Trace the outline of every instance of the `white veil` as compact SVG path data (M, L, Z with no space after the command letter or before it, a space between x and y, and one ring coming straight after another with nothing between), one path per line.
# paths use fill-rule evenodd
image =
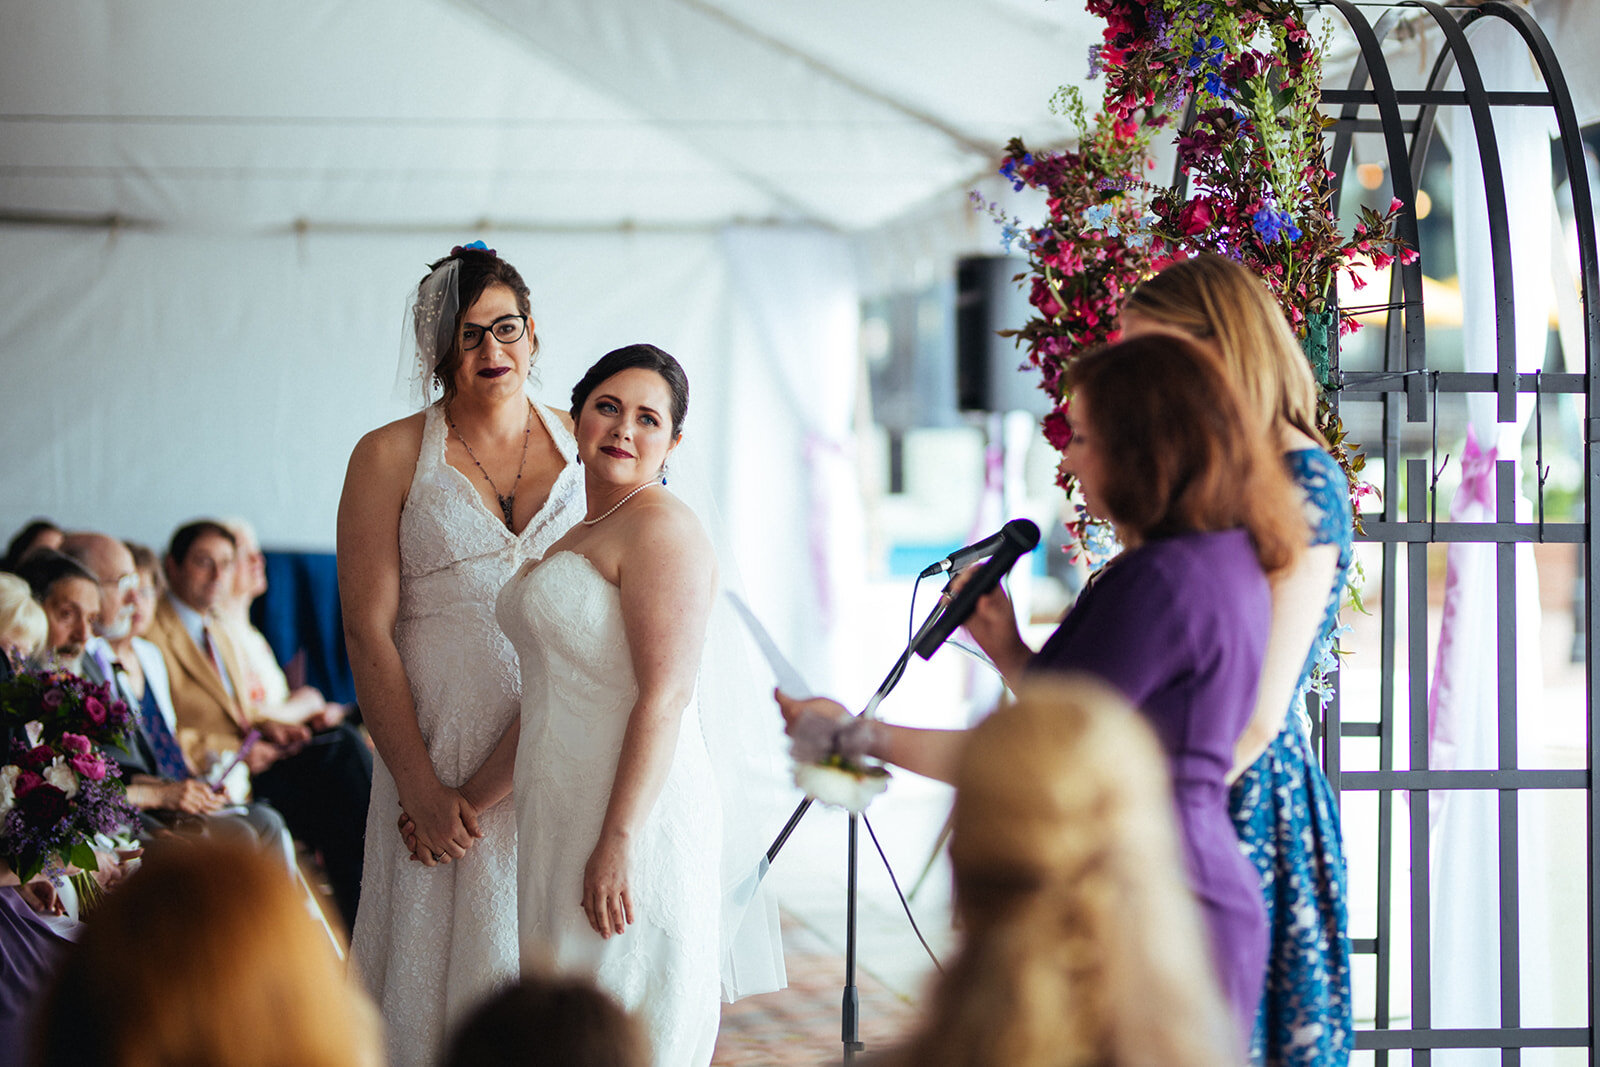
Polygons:
M394 389L395 396L420 409L433 402L433 372L452 343L459 306L459 259L453 254L431 272L407 298L399 361Z
M710 617L697 688L701 728L716 777L723 812L721 978L725 1001L783 988L786 982L776 896L762 880L767 870L766 853L799 796L787 774L786 741L767 677L756 668L756 649L727 599L729 591L743 595L739 566L707 478L695 454L680 446L671 453L667 487L695 511L711 540L718 559L720 589Z

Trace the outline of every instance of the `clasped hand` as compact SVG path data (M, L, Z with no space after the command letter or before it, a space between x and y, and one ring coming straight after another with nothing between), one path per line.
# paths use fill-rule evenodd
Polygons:
M478 825L478 809L463 797L458 789L437 785L425 796L402 799L397 828L413 862L432 867L462 858L483 834Z

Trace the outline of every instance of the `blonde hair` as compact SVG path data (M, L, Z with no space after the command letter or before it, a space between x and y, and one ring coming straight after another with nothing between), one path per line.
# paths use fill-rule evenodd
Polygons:
M958 956L934 991L923 1029L903 1051L901 1062L930 1067L1221 1067L1238 1062L1231 1019L1217 989L1195 902L1183 878L1165 758L1151 732L1124 701L1095 680L1078 677L1028 682L1015 705L996 712L973 730L957 771L950 854L955 876L956 912L966 937Z
M1261 420L1262 430L1273 431L1286 423L1320 442L1323 438L1317 427L1317 386L1307 361L1276 299L1260 279L1239 263L1214 253L1204 252L1172 264L1136 287L1123 304L1123 313L1139 316L1212 345L1246 404Z
M35 655L44 644L48 633L48 621L42 607L33 597L28 582L13 574L0 572L0 641L10 641L16 644L27 658Z
M375 1010L344 971L325 932L308 914L306 901L286 872L259 849L245 844L169 839L147 850L141 869L108 895L64 960L45 1002L36 1037L41 1067L89 1063L120 1067L159 1067L170 1064L207 1064L222 1067L339 1067L382 1062Z

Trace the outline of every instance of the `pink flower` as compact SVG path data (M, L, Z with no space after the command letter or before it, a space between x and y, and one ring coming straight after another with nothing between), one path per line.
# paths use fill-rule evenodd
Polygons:
M1391 214L1400 210L1404 203L1398 198L1393 198L1388 209Z
M62 750L69 755L87 755L91 750L92 746L88 739L82 735L66 732L61 736L60 743Z
M53 711L61 705L65 697L63 690L57 686L52 686L41 694L41 705L45 708Z
M89 720L96 725L103 725L107 719L107 710L104 704L93 696L85 698L84 707L85 713Z
M100 781L107 775L107 766L99 753L73 754L68 759L68 763L84 778L91 781Z

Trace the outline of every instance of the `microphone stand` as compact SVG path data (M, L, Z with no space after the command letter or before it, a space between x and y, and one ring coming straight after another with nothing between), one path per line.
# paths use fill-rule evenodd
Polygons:
M850 812L848 824L846 867L847 877L847 894L845 980L841 1008L841 1040L843 1048L843 1065L854 1063L856 1053L865 1049L859 1033L859 995L856 978L858 871L858 838L861 813ZM942 597L923 622L860 715L869 717L900 680L916 646L942 616L949 602ZM766 854L769 866L813 803L814 798L808 796L800 802Z

